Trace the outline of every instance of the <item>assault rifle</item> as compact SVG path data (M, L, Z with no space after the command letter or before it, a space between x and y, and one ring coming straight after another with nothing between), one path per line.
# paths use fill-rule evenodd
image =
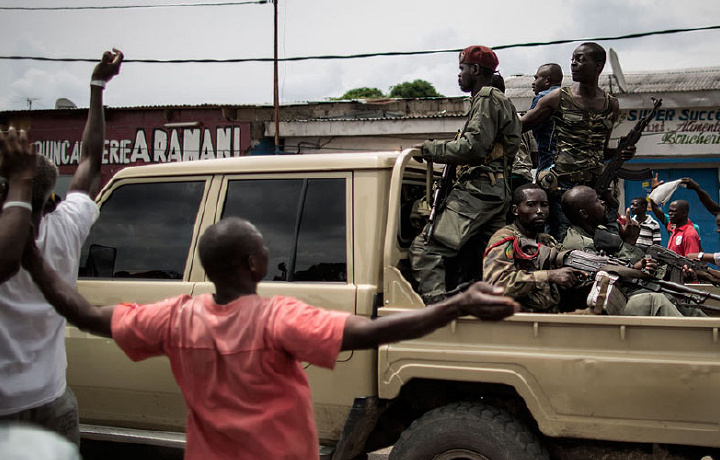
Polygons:
M659 245L652 245L646 250L646 254L659 262L666 264L667 270L664 279L678 283L682 283L684 276L683 267L685 266L692 271L699 280L711 283L716 286L720 286L720 276L717 271L708 268L704 262L696 260L691 260Z
M623 168L624 160L621 159L619 152L627 148L635 145L641 137L644 130L648 124L655 116L662 103L662 99L651 98L654 104L650 113L646 116L638 121L628 134L620 139L617 146L617 154L610 160L597 180L594 188L599 196L606 192L612 182L617 178L632 180L637 180L648 179L652 177L652 173L649 169L633 170Z
M604 271L617 274L623 284L637 286L655 292L671 294L679 300L681 305L698 308L699 307L709 310L720 311L719 306L702 305L709 299L720 301L720 295L692 288L679 283L658 279L643 271L628 267L619 259L611 257L598 255L579 250L572 250L558 254L558 262L562 262L563 266L579 269L588 273L588 278L593 280L598 271Z
M434 232L438 213L444 204L448 194L455 180L456 165L452 164L446 164L443 169L440 179L436 182L435 187L432 204L428 219L428 223L429 225L426 240L427 242L431 238Z

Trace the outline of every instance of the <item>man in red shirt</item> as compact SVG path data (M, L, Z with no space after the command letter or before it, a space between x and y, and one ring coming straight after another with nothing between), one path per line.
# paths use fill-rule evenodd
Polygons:
M48 268L37 249L26 251L23 264L50 303L73 324L84 330L113 338L122 350L134 361L167 354L175 378L182 391L188 409L186 459L300 459L319 458L319 449L308 382L301 361L332 369L340 350L373 348L383 343L420 337L464 315L472 314L482 319L499 320L519 310L519 305L512 298L499 296L503 290L481 283L474 284L467 291L425 308L371 320L367 318L309 306L298 300L281 296L262 298L256 294L257 285L267 272L268 251L258 230L250 223L238 218L227 218L208 228L200 240L198 251L208 277L215 285L215 294L175 297L155 304L94 307Z
M670 203L667 217L660 207L653 200L649 200L654 214L665 226L670 235L667 248L685 257L688 254L700 252L700 240L699 235L692 222L688 219L689 211L689 203L685 200L676 200Z

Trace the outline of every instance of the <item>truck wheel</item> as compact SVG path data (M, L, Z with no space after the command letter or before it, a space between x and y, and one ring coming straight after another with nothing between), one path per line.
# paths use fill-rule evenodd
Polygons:
M481 403L460 402L446 405L435 409L425 414L404 431L390 453L389 460L443 460L458 459L481 460L549 460L549 455L536 436L526 427L504 410Z

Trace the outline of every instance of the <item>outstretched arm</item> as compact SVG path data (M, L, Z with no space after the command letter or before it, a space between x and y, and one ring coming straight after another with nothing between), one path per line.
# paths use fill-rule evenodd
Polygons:
M342 350L374 348L380 344L421 337L445 325L461 316L472 315L484 320L499 320L518 312L520 307L512 298L501 296L504 289L490 286L482 281L474 284L466 291L449 298L442 302L412 312L392 315L372 320L363 317L353 316L348 317L343 333Z
M687 177L681 178L681 184L685 185L687 189L693 190L696 192L700 201L708 211L714 215L720 214L720 205L714 201L706 191L700 188L699 184L691 178Z
M62 280L57 274L44 260L40 252L31 239L26 247L22 262L25 269L29 271L34 281L49 303L55 308L58 313L66 318L69 322L82 330L107 337L111 337L111 322L114 306L94 307L74 288Z
M92 74L91 85L90 105L87 122L83 133L80 162L67 191L78 191L88 194L95 192L99 181L105 135L105 122L103 106L103 91L106 83L119 73L120 68L123 58L122 52L114 48L112 52L105 52L100 63L96 66Z
M29 142L26 132L22 129L18 134L14 128L10 127L6 136L0 131L0 173L8 180L1 185L3 189L0 198L3 208L0 218L0 283L4 282L15 274L19 270L23 251L27 240L31 237L32 195L32 181L34 173L36 160L34 148Z
M524 114L521 118L522 128L522 133L532 129L541 123L549 119L552 115L559 105L560 99L560 89L556 89L540 99L535 107Z

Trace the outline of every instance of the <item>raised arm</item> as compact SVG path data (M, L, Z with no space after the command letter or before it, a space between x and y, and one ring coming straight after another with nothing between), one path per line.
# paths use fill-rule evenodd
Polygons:
M549 119L552 115L554 111L558 108L560 100L560 89L556 89L540 99L535 107L527 112L521 117L522 131L525 132L532 129L541 123Z
M111 322L114 306L94 307L73 287L62 280L51 267L46 264L40 252L35 245L33 240L29 240L22 258L23 267L29 271L34 281L49 303L55 308L58 313L66 318L69 322L82 330L107 337L111 337Z
M105 52L100 63L95 68L92 74L91 83L90 104L88 117L82 138L81 156L78 167L69 186L68 191L79 191L90 195L97 191L96 189L99 182L100 173L105 136L105 122L103 106L103 93L106 83L119 73L120 68L123 58L122 52L114 48L112 52Z
M520 307L512 298L501 296L504 289L490 286L482 281L474 284L466 291L451 297L440 303L407 313L397 314L371 320L367 318L356 316L350 316L347 320L343 334L342 350L374 348L380 344L421 337L445 325L461 316L472 315L484 320L500 320L515 313Z
M685 185L687 189L694 190L697 194L700 201L707 210L714 215L720 214L720 205L714 201L706 191L700 188L699 184L691 178L687 177L681 178L681 184Z
M6 136L0 131L0 173L7 181L2 184L4 199L0 198L3 205L0 217L0 284L16 274L20 267L23 250L28 239L31 235L32 197L32 181L34 173L36 160L34 148L29 142L26 132L22 129L18 134L14 128L10 127Z
M665 227L668 223L665 214L661 208L648 196L648 200L651 206L651 210L661 224ZM658 179L658 173L655 173L651 180L651 189L654 190L660 185L664 184L664 181Z

